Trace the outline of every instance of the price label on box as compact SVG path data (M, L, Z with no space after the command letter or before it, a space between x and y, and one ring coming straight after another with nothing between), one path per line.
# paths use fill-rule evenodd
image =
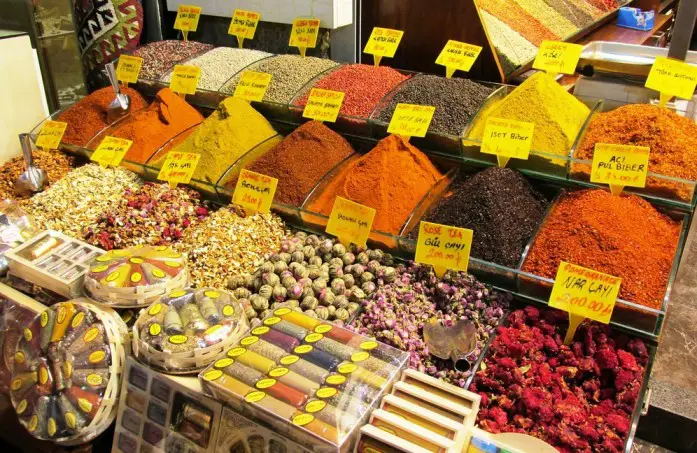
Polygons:
M527 160L531 148L534 129L534 123L497 118L488 118L486 122L481 147L481 153L496 155L500 166L504 167L510 158L514 158Z
M174 28L184 32L196 32L202 8L198 6L190 5L179 5L175 21Z
M400 135L408 137L425 137L435 111L435 107L419 105L398 103L393 114L388 127L388 133Z
M361 246L365 246L371 230L376 211L372 208L359 204L341 197L336 197L325 231L329 234L336 236L343 245L347 246L351 243Z
M106 136L91 155L90 160L98 163L105 168L110 165L116 167L118 166L130 148L133 142L131 140L110 136Z
M377 27L374 27L364 49L364 53L371 54L375 56L375 65L379 65L380 59L383 57L393 58L395 54L404 33L404 31Z
M345 93L336 91L312 88L303 112L303 117L320 121L335 122L340 111L344 99Z
M200 76L201 68L196 66L184 65L175 65L170 84L170 89L175 92L183 95L190 94L195 94Z
M479 55L482 51L482 47L453 40L449 40L437 58L436 64L441 65L446 67L446 76L451 77L455 70L469 71Z
M262 213L269 213L278 183L278 179L254 172L243 169L240 173L232 199L232 202L241 206L249 211L254 211Z
M46 150L51 149L57 149L61 141L67 126L66 122L53 121L49 120L44 122L39 132L35 145L38 147Z
M241 48L243 39L253 39L261 16L258 12L236 9L233 14L230 25L228 30L228 34L237 36Z
M645 187L649 160L650 148L641 146L620 145L601 143L596 143L592 163L591 182L610 185L613 194L619 194L625 186L634 187Z
M137 83L139 75L143 62L143 58L129 55L121 55L118 60L118 63L116 71L116 75L118 80L125 83Z
M268 73L249 71L244 71L241 76L239 81L232 96L251 101L261 102L262 101L271 81L272 75Z
M194 173L200 158L200 154L187 152L170 151L167 155L158 175L157 179L168 182L173 189L178 184L188 184Z
M294 19L289 42L289 46L299 48L302 55L304 56L307 48L315 48L319 31L320 21L319 19Z
M473 230L455 227L422 221L420 225L419 234L417 241L415 257L416 262L433 266L437 275L441 277L447 269L459 271L467 271L473 235Z
M542 41L536 57L533 63L533 68L543 70L552 75L559 73L568 74L574 74L583 48L583 45L554 41Z
M664 105L670 97L674 96L685 99L689 99L693 96L697 82L697 67L684 62L663 57L656 57L645 84L647 88L655 90L662 94L661 104Z

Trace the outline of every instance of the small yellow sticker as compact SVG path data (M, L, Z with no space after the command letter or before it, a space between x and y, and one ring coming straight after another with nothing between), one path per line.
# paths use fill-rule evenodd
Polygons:
M340 365L339 365L338 369L339 373L344 374L348 374L352 373L357 370L357 366L353 363L344 363Z
M51 149L57 149L61 141L67 126L67 122L52 121L45 121L40 130L37 138L35 144L38 147L46 150Z
M40 324L42 328L46 327L46 326L48 322L48 315L47 311L45 311L41 313L40 318Z
M177 11L177 15L175 20L174 29L189 32L196 32L202 8L198 6L190 5L179 5Z
M324 335L317 333L311 333L305 337L304 341L308 343L314 343L322 339Z
M303 117L320 121L335 122L342 106L345 95L344 92L312 88L309 95L306 105L303 111Z
M90 269L90 272L96 273L100 273L103 272L108 269L109 266L107 265L98 265L100 266L96 266Z
M15 363L20 364L24 363L26 358L24 352L20 351L17 351L14 356Z
M250 403L254 403L259 401L265 397L267 393L260 391L253 391L251 392L245 396L245 400Z
M158 278L164 278L165 276L165 272L160 269L154 269L152 272L153 276L157 277Z
M331 326L327 324L321 324L323 325L318 325L314 330L314 332L322 334L324 334L332 330L332 326Z
M43 385L47 383L48 379L48 371L45 366L41 366L39 369L38 376L38 381L40 385Z
M275 385L277 381L274 379L268 378L267 378L259 380L255 385L257 389L266 389L271 387Z
M22 399L24 400L21 400L16 409L17 414L20 415L26 410L28 404L26 399Z
M325 231L329 234L336 236L342 244L347 245L351 243L361 246L365 246L371 230L376 211L372 208L362 205L341 197L336 197Z
M244 338L239 342L244 346L249 346L257 342L260 339L256 336L249 336Z
M142 274L138 272L135 272L131 274L130 278L131 282L136 283L140 282L142 279Z
M96 387L102 385L103 381L103 377L97 374L89 374L86 379L87 383L91 386Z
M149 315L154 316L158 314L162 309L162 305L158 303L154 305L148 310Z
M271 81L272 75L268 73L252 71L244 71L241 76L233 94L233 96L247 101L262 102Z
M568 74L574 74L583 48L582 45L564 42L552 41L543 41L540 46L536 57L533 63L533 68L545 71L554 77L557 73Z
M150 335L155 336L159 335L161 333L162 329L161 330L161 325L157 323L155 323L150 326L149 331Z
M353 353L351 356L351 361L355 363L360 362L366 360L370 357L370 354L366 351L358 351L360 352Z
M481 153L496 155L499 163L499 167L504 167L510 158L527 160L531 149L534 129L534 123L498 118L487 118L481 146Z
M316 396L319 398L330 398L337 394L338 390L336 388L328 387L323 387L325 388L321 388L316 391Z
M129 259L129 262L133 264L142 264L144 261L144 259L139 257L133 257Z
M292 309L285 307L277 309L274 311L274 315L279 316L283 316L288 314L292 311L290 310Z
M314 416L310 414L304 413L296 415L292 418L292 421L295 425L302 426L306 425L310 423L314 420Z
M267 333L270 329L269 327L265 326L260 326L258 327L257 327L251 331L253 335L263 335Z
M435 107L422 105L398 103L391 118L388 128L388 133L409 137L425 137L435 112Z
M98 328L96 327L89 328L83 337L83 341L87 343L94 341L96 339L100 332Z
M242 169L238 178L235 190L232 197L232 203L236 204L249 211L264 213L268 213L272 204L278 183L278 179L244 169Z
M482 47L449 39L436 60L436 64L446 67L446 74L449 78L456 70L469 71L479 55L482 51Z
M174 335L169 337L169 342L173 344L181 344L185 343L188 339L187 336L183 335Z
M84 312L78 312L74 317L71 323L72 328L76 328L80 326L84 320L85 316Z
M64 415L65 421L68 427L72 429L76 428L77 424L77 418L74 412L66 412Z
M106 136L97 147L90 157L90 160L99 163L104 168L109 166L118 167L120 163L130 148L133 142L130 140L110 136Z
M227 356L233 358L238 357L245 353L246 349L242 347L236 347L227 352Z
M209 381L214 381L223 376L223 372L221 370L215 369L217 370L210 370L205 372L202 376L204 380Z
M228 31L228 34L238 37L238 40L245 39L253 39L261 16L258 12L235 9L231 21Z
M334 385L338 385L342 384L347 381L346 380L346 376L340 375L331 375L326 378L325 382L328 384Z
M204 295L209 298L216 299L220 297L220 293L216 291L210 290L208 290L204 292Z
M297 354L305 354L313 350L313 346L309 345L300 345L295 348L294 351Z
M596 143L592 163L591 182L605 184L609 184L613 194L619 194L624 186L635 187L645 187L648 168L650 148L641 146L618 145L601 143Z
M77 403L78 401L78 406L83 412L88 413L92 411L93 405L87 399L83 398L78 398Z
M105 352L102 350L98 350L93 352L88 356L88 362L92 364L96 364L105 360L106 356Z
M233 316L235 311L234 312L234 307L230 305L225 305L223 308L223 315L226 316Z
M422 221L419 228L415 257L416 262L433 266L437 275L442 276L446 270L467 271L473 235L473 230L455 227Z
M196 153L173 151L169 151L156 179L168 182L170 187L174 187L178 184L188 184L193 176L201 156L200 154Z
M172 76L169 88L176 93L184 95L196 93L201 72L201 68L196 66L184 65L175 65Z
M359 345L360 349L368 351L375 349L378 347L378 343L375 341L369 340L371 341L367 341L363 342Z
M111 260L112 258L108 253L97 258L96 261L101 262L106 262Z
M305 411L309 413L315 413L320 411L324 409L327 405L326 401L318 400L314 400L316 401L310 401L305 407Z
M35 431L38 425L38 416L36 415L32 415L28 424L28 425L27 429L31 432Z
M279 317L275 316L273 317L271 317L264 320L264 325L268 326L272 326L280 322L281 320Z
M51 418L49 418L47 425L47 431L49 435L50 436L54 436L57 430L57 427L55 419Z
M221 324L217 324L210 327L204 331L204 336L208 337L209 336L214 335L214 334L224 328L223 327Z
M175 298L183 296L187 294L187 291L183 290L174 290L169 293L167 297L171 298Z
M404 33L404 31L377 27L374 27L364 49L364 53L371 54L375 56L375 65L378 65L382 57L392 58L395 54Z
M684 62L663 57L656 57L649 74L645 86L668 96L675 96L685 99L689 99L693 96L697 82L697 67Z
M29 342L31 341L33 337L33 333L32 332L29 328L25 328L23 332L24 338L27 342Z
M72 376L72 372L73 370L71 362L67 361L63 363L63 372L64 378L69 378Z
M268 375L274 378L276 378L284 376L289 372L288 368L283 367L279 367L272 370L268 373Z
M57 312L57 317L56 319L57 323L61 324L66 320L67 312L67 307L70 306L72 307L72 304L67 303L65 304L61 304Z
M299 48L302 55L304 56L306 48L314 48L316 45L320 24L320 20L316 19L306 19L298 18L293 21L289 42L289 46Z
M118 271L113 271L115 272L111 272L106 278L107 283L108 282L112 282L118 279L120 275L120 272Z
M225 368L233 364L234 360L230 358L226 358L218 360L214 363L214 367L220 369Z
M295 355L288 355L290 356L285 356L281 358L279 362L283 365L287 365L285 366L291 365L297 362L300 358L299 356Z
M17 391L21 389L22 387L22 383L21 379L17 378L11 383L11 388L13 391Z
M118 60L118 64L116 70L116 76L119 81L126 83L137 83L139 75L143 62L143 58L129 55L121 55Z

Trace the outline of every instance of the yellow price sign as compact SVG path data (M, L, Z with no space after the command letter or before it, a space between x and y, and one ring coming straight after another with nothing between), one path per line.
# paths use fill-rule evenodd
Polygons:
M374 56L374 62L375 66L378 66L382 57L393 58L395 54L404 33L404 31L377 27L374 27L364 49L364 53L371 54Z
M90 157L90 160L98 163L105 168L110 165L116 167L118 166L130 148L133 142L130 140L110 136L106 136L97 147Z
M645 84L646 87L657 91L661 94L661 106L664 106L671 97L674 96L685 99L689 99L693 96L697 82L697 67L686 63L682 61L670 59L665 57L656 57Z
M648 167L650 148L642 146L620 145L601 143L596 143L592 163L591 182L609 184L613 194L619 194L625 186L634 187L645 187Z
M329 234L336 236L345 247L353 243L360 246L365 246L371 230L376 211L372 208L359 204L341 197L336 197L325 231Z
M244 71L241 76L239 81L232 96L251 101L261 102L262 101L271 81L272 75L268 73L249 71Z
M278 183L278 179L274 178L258 173L243 169L240 173L232 199L232 202L241 206L248 211L264 213L269 213Z
M129 83L137 83L139 75L143 62L143 58L129 55L121 55L118 60L118 64L116 70L116 76L118 80L126 84Z
M188 40L188 32L196 32L202 8L198 6L190 5L178 5L177 14L174 25L174 28L183 32L185 40Z
M294 47L298 47L302 56L305 56L306 50L308 48L315 48L319 31L320 23L320 19L303 19L297 18L293 22L289 43L289 46Z
M433 106L427 106L410 104L398 103L392 116L388 128L388 133L400 135L408 137L425 137L431 122L435 109Z
M39 132L35 145L38 147L46 150L51 149L57 149L61 141L68 124L65 122L53 121L49 120L44 122Z
M608 324L610 320L620 289L621 279L610 275L569 263L561 261L557 273L552 291L549 300L549 306L563 310L568 312L570 317L570 326L565 339L567 345L572 342L575 331L582 321L587 318L603 323Z
M437 276L442 277L447 269L467 272L473 235L473 230L422 221L420 225L416 248L415 258L416 262L433 266Z
M533 64L533 68L543 70L555 78L557 73L570 74L574 74L583 48L583 45L554 41L543 41L540 46Z
M482 47L453 40L449 40L446 44L436 60L436 64L441 65L446 67L446 77L450 79L456 70L469 71L479 55L482 51Z
M345 94L344 92L312 88L309 95L306 105L303 112L303 117L320 121L335 122L342 106Z
M253 39L261 16L258 12L236 9L233 14L230 25L228 30L228 34L236 36L238 40L239 47L242 48L244 39Z
M170 89L175 92L181 95L191 94L195 94L200 76L201 68L196 66L186 65L175 65L170 84Z
M156 179L168 182L171 188L175 188L179 184L188 184L194 173L200 158L200 154L187 152L169 151Z
M485 128L482 140L481 149L481 153L496 155L500 167L505 167L511 157L524 160L528 159L532 143L534 128L534 123L498 118L488 118L485 124Z

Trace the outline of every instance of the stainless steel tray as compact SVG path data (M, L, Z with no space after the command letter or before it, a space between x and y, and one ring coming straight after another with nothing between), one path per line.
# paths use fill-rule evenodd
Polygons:
M668 49L656 47L625 44L613 42L596 41L585 45L580 57L579 66L591 65L596 73L623 75L646 78L656 57L668 55ZM687 53L686 62L697 66L697 52L691 51Z

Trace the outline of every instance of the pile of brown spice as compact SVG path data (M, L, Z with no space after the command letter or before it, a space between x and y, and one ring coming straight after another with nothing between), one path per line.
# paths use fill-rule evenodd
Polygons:
M46 151L38 149L33 151L33 158L35 166L42 169L46 172L48 185L49 186L59 180L66 174L72 170L75 163L75 158L58 151ZM5 199L15 199L20 198L14 192L14 184L20 176L25 170L25 166L24 159L20 156L11 159L0 167L0 198Z

